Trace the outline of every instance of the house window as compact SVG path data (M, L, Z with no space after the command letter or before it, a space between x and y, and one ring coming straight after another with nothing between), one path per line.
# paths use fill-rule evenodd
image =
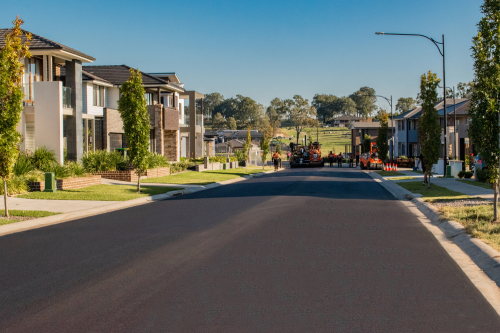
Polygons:
M145 93L146 105L153 105L153 94L151 93Z
M104 107L104 87L96 85L93 85L93 105L95 106Z
M33 83L39 81L43 81L42 70L42 60L37 58L31 58L29 59L25 58L24 61L25 68L24 73L24 83L23 87L24 97L25 102L32 103L35 97L34 96Z

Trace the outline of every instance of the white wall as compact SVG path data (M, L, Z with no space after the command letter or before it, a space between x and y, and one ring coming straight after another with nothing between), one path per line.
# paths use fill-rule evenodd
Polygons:
M106 102L106 107L108 107L112 109L118 110L119 91L119 87L107 87L105 95L106 99L105 104Z
M62 94L62 81L52 81L50 82L35 82L34 87L36 102L34 115L35 131L35 143L36 147L46 146L50 150L54 151L58 162L63 164L63 117Z
M83 95L83 112L92 115L99 116L103 116L104 108L108 106L108 102L107 93L109 88L107 87L104 88L104 107L96 106L93 105L93 83L84 82L82 87Z

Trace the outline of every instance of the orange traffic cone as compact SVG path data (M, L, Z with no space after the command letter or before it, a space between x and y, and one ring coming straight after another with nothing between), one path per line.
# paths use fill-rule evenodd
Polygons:
M394 164L391 163L391 171L394 171Z
M395 164L395 171L397 172L398 171L397 168L397 164Z
M387 171L387 164L384 163L384 171Z

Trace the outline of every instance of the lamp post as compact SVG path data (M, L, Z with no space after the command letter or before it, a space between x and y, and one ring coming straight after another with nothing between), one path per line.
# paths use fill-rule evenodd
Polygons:
M392 142L391 161L394 157L394 131L393 112L393 105L392 96L391 94L390 99L384 96L378 95L371 95L357 94L360 96L366 96L370 97L370 96L383 98L387 101L391 108L391 132Z
M446 174L447 156L448 155L446 151L447 149L447 131L448 127L447 125L446 102L446 96L445 65L445 46L444 33L442 36L442 42L438 42L432 38L424 35L418 34L389 33L380 32L376 32L375 35L389 35L408 36L412 36L423 37L433 42L437 48L443 60L443 86L444 108L445 112L444 113L444 133L445 131L444 140L444 144L445 148L443 168L443 176L447 175ZM441 45L442 49L438 46Z

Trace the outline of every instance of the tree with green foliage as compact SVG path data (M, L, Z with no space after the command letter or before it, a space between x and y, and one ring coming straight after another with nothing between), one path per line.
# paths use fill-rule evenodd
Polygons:
M428 186L430 189L430 180L432 173L432 166L437 163L439 158L439 153L441 146L441 127L439 123L438 111L436 110L435 105L438 101L438 95L436 90L440 81L435 73L430 72L421 76L420 96L422 111L422 115L418 121L418 128L419 140L421 147L421 152L424 157L426 172L429 175L428 180Z
M406 98L402 97L398 99L395 109L396 111L396 115L404 113L416 108L417 106L417 102L412 97L408 97Z
M387 114L384 109L381 113L380 120L380 126L378 134L376 141L378 153L381 160L385 162L387 159L388 154L389 150L389 146L387 138L388 138L389 132L388 120L389 120L388 114Z
M261 159L263 164L263 170L267 161L267 155L269 154L270 148L270 142L271 138L270 131L265 131L261 142L260 143L260 147L262 151Z
M364 140L362 146L364 154L365 153L369 153L371 148L371 136L367 134L364 135Z
M3 184L5 211L5 216L9 217L7 198L8 194L7 187L7 182L12 175L13 168L19 153L17 146L21 139L21 135L17 132L16 128L21 119L21 114L23 110L23 98L22 79L24 71L24 66L20 59L32 57L29 50L31 35L24 35L21 26L24 22L17 16L13 22L14 26L5 34L4 45L0 50L0 178L2 178Z
M376 91L372 88L364 86L359 89L359 90L349 96L356 104L356 112L359 117L369 117L377 109L375 104L377 99L375 96Z
M460 82L457 84L456 95L457 98L467 98L468 95L472 93L474 86L474 81L470 81L472 82L466 83Z
M300 134L304 128L309 127L317 126L318 122L316 118L317 116L316 110L314 106L310 106L308 100L303 98L299 95L295 95L293 98L293 105L290 111L290 120L294 127L297 134L297 145Z
M247 168L249 160L249 154L252 146L250 129L249 127L247 131L247 136L246 140L243 145L243 149L245 154L245 160L246 162L245 165L247 171Z
M138 176L138 192L140 192L140 185L141 175L146 172L148 165L149 144L150 134L150 118L147 109L145 95L145 91L142 84L142 76L139 70L135 70L131 68L130 71L131 77L120 87L120 97L118 103L118 110L123 121L123 126L128 146L128 157L134 168Z
M236 121L234 117L229 117L227 120L227 128L231 130L235 130L237 129L237 125Z
M203 103L203 108L204 114L208 115L209 119L214 117L214 112L213 114L214 109L224 101L224 97L219 93L215 92L213 93L207 94L204 96Z
M213 115L212 122L212 130L218 130L226 128L227 124L225 119L224 118L220 113L216 113L214 117Z
M478 34L473 39L472 55L474 59L474 69L475 75L469 111L471 122L469 126L469 135L476 149L486 165L487 182L491 184L494 190L494 222L498 222L498 211L499 157L500 153L499 145L500 103L500 0L485 0L481 8L483 17L478 24Z

